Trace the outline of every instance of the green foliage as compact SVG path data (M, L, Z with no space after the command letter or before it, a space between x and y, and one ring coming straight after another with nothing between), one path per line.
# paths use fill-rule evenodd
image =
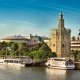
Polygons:
M36 53L36 51L32 51L29 53L28 53L27 57L28 56L33 59Z
M26 50L25 49L25 44L23 43L19 43L18 46L18 51Z
M7 47L7 43L4 41L2 42L0 42L0 50L6 48Z
M34 49L30 52L28 56L35 59L47 59L49 57L55 57L56 55L56 53L53 53L49 47L44 43L45 44L43 44L36 49Z
M51 51L51 50L47 44L45 42L40 48L39 50L47 51Z
M51 57L55 57L56 55L57 54L50 52L52 51L47 51L39 50L35 50L37 51L32 51L27 55L33 59L43 59L43 60L48 58Z
M75 60L76 61L80 61L80 51L76 51L78 50L74 51L71 51L71 55L73 55Z
M0 44L0 56L3 56L1 55L5 56L7 53L7 55L12 57L17 56L28 56L32 58L33 59L38 59L36 60L40 59L38 60L42 59L43 60L48 58L49 57L55 57L56 55L56 53L53 53L49 47L48 48L47 44L43 43L40 43L30 47L26 47L26 44L21 43L17 43L11 42L9 43L3 42L1 43Z
M15 51L18 50L18 44L16 43L12 43L11 46L11 50Z

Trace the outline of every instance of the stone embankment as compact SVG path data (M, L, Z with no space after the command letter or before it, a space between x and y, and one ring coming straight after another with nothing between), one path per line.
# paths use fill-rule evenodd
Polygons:
M39 66L44 67L45 65L45 61L38 61L40 62L31 63L27 63L26 62L25 67L34 66Z
M80 69L80 62L75 62L75 69Z

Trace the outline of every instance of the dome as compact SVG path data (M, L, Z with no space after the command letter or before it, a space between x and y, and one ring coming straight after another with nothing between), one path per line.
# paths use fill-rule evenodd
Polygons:
M16 36L18 35L13 35L15 36L11 36L1 39L4 40L30 40L20 35Z

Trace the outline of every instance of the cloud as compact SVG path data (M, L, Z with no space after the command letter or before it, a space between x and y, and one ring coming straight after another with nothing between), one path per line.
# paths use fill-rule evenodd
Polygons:
M2 35L6 36L4 35L11 35L9 34L13 35L11 34L16 34L20 33L23 34L21 33L33 27L33 24L29 22L25 21L19 21L18 20L14 21L12 23L12 21L5 23L0 23L0 29L1 27L0 31L0 35L4 36Z
M11 21L9 23L9 21L5 23L0 23L0 29L1 27L0 32L0 38L2 38L6 36L17 35L24 35L24 36L28 34L33 34L36 35L34 34L42 35L46 35L47 37L48 31L45 31L48 29L45 30L44 28L36 27L37 25L33 23L27 21L13 20Z

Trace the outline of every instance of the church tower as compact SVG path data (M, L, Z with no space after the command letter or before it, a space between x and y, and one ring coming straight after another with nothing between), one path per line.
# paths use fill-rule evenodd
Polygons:
M64 26L64 22L63 13L61 12L59 16L58 28L56 29L52 29L51 32L51 37L50 46L52 51L57 53L57 57L68 57L70 52L70 38L71 34L70 36L71 30L70 29L66 29Z

